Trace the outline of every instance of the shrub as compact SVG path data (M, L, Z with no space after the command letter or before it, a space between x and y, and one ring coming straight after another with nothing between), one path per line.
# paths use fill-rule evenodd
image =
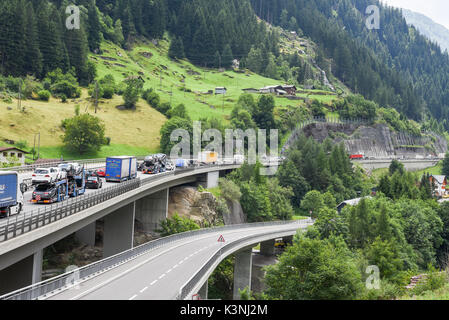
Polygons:
M156 109L158 109L160 104L160 98L158 94L152 89L148 89L143 92L142 97L145 101L146 100L149 105Z
M114 87L108 86L107 86L103 88L103 93L102 97L105 99L112 99L114 95L115 91Z
M50 100L51 94L48 90L42 90L38 92L38 94L39 100L43 101L47 101L48 102Z
M156 108L157 110L158 111L164 115L167 116L169 111L170 111L171 108L170 103L166 102L163 102L165 103L160 104L158 108Z
M51 86L51 90L54 95L56 96L60 96L64 95L69 98L78 98L81 96L81 92L80 88L76 85L66 80L62 80L62 81L57 82Z

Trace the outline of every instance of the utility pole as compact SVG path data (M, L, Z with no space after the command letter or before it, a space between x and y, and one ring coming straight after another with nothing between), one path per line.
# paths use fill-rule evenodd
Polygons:
M37 160L39 160L40 156L40 131L39 133L38 136L39 134L38 141L38 151Z
M97 114L98 102L98 92L99 90L98 81L96 81L95 88L95 114Z
M33 154L33 160L35 160L36 147L36 138L38 135L38 147L37 158L36 160L38 160L40 155L40 132L34 135L34 139Z
M173 93L173 85L171 86L170 99L170 107L172 107L172 103Z
M35 155L36 151L35 147L36 149L36 133L34 136L33 151L33 155L32 153L33 158L33 162L35 159Z
M22 98L21 95L22 85L22 81L19 82L18 93L18 110L21 111L22 111L21 104L22 100L21 102Z

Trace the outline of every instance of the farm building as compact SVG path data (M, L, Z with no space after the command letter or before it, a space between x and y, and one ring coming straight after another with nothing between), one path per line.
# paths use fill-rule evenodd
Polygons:
M219 87L215 88L215 95L222 94L226 94L227 92L227 88L223 87Z
M14 147L2 147L4 148L0 148L0 163L3 164L7 164L12 162L13 160L14 164L23 165L25 164L25 155L29 153L27 152L22 150Z
M432 175L430 178L431 185L432 185L435 187L434 192L435 192L435 196L440 197L442 197L446 195L446 192L447 180L446 176L440 175Z

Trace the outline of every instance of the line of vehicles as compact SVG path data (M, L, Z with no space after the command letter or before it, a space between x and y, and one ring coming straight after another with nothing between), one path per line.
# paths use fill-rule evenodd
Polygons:
M132 156L108 157L105 166L94 170L89 170L77 163L64 163L55 167L35 169L30 178L25 178L16 172L8 171L0 172L0 219L22 212L25 203L24 195L27 191L32 190L30 202L36 204L51 204L56 203L85 194L87 189L102 189L104 181L119 183L137 178L138 171L150 175L177 170L193 168L213 164L244 164L245 156L236 155L233 159L220 160L217 152L204 151L200 153L197 159L177 159L171 162L165 154L148 155L142 162L138 162L137 158Z

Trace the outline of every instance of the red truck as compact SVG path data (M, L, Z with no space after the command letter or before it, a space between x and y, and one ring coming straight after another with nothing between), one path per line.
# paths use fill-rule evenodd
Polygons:
M362 160L364 159L364 155L360 154L354 154L356 155L351 155L350 158L352 160Z

